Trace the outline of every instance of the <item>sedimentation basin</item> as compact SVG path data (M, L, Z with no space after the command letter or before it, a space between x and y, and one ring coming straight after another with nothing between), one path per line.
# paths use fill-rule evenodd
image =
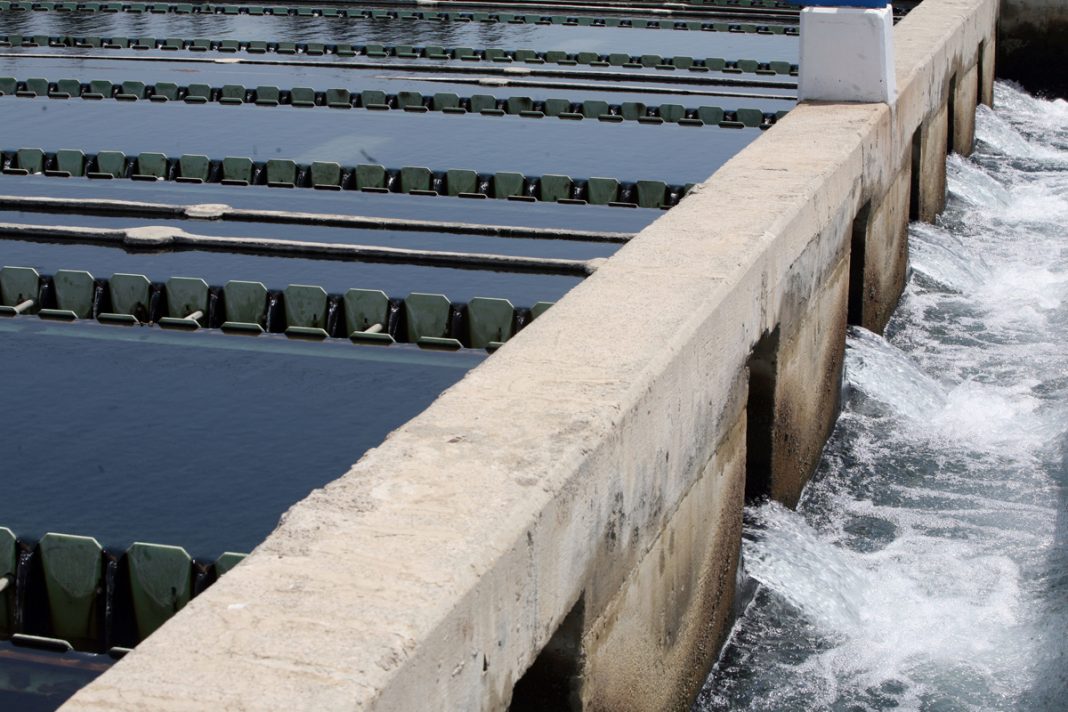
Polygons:
M715 656L731 619L743 503L748 494L795 503L835 420L847 323L879 330L892 310L905 279L907 220L934 218L944 202L946 151L971 149L975 105L992 97L997 0L927 0L898 24L894 35L899 96L893 105L801 105L602 265L562 300L336 480L290 509L277 529L248 558L65 706L77 710L193 709L205 704L224 709L420 709L496 709L534 705L606 710L682 708L691 702Z

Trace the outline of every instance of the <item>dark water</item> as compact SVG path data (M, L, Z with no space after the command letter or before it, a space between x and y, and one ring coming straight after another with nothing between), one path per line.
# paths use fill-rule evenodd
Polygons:
M367 43L457 47L578 51L615 52L692 56L797 61L799 43L796 36L600 27L576 27L526 24L488 23L442 23L430 21L372 21L357 19L249 16L101 13L5 12L0 13L0 34L140 37L139 36L363 44Z
M184 62L174 61L144 62L125 54L106 59L98 57L76 58L57 54L43 57L0 56L0 76L12 76L21 80L42 76L50 80L66 79L122 81L170 82L183 86L195 83L206 83L216 86L236 84L252 88L263 85L287 89L306 85L319 90L346 88L352 91L379 90L389 93L417 91L427 96L440 92L452 92L462 97L477 94L488 94L495 97L526 96L537 99L562 98L574 101L599 100L615 103L634 101L654 105L674 103L690 108L701 106L718 106L725 109L756 108L768 113L793 108L796 89L753 86L707 86L628 81L622 83L592 78L493 76L494 83L508 79L509 85L479 84L485 79L477 74L441 73L419 73L401 68L360 70L344 67L322 67L241 63ZM781 76L776 81L794 82L796 78Z
M304 344L272 336L253 339L212 333L174 334L155 329L125 329L88 324L50 324L31 318L0 323L0 360L19 375L5 384L5 436L0 442L0 456L6 475L5 495L0 502L0 522L24 538L35 538L49 531L94 536L105 546L125 547L135 540L182 546L193 556L213 558L224 551L249 551L273 529L280 514L310 491L338 477L370 447L421 410L483 358L477 352L435 353L400 345L386 349L331 342Z
M58 269L86 270L98 277L107 277L114 273L144 274L153 280L163 281L172 276L200 277L213 286L232 280L261 281L270 289L281 289L290 284L321 285L328 293L341 293L351 288L382 290L391 296L402 297L411 292L443 293L453 301L466 301L475 295L509 299L515 306L529 306L539 301L555 301L581 281L581 277L394 264L236 254L216 251L128 252L119 247L10 240L0 240L0 265L36 267L42 274L52 274Z
M12 712L51 712L75 692L107 669L114 661L109 656L74 652L60 654L17 647L7 642L0 642L0 709Z
M1068 692L1068 432L1066 428L1068 319L1068 253L1064 241L1068 220L1068 104L1037 100L1002 84L996 91L997 113L979 107L977 153L970 159L950 157L948 207L936 225L914 225L910 230L911 279L884 338L858 330L849 339L846 366L849 389L843 413L797 513L772 504L750 509L743 547L747 571L761 586L701 694L695 710L1063 710Z
M477 84L499 88L505 79L513 87L537 87L602 92L625 101L638 101L638 94L655 94L661 102L674 95L712 98L705 104L736 97L748 102L750 96L794 100L797 88L797 78L786 74L774 75L741 74L724 71L702 72L606 66L582 66L506 64L487 62L438 63L420 59L343 58L334 56L280 55L267 57L220 52L184 53L144 50L88 50L81 48L2 48L0 59L10 68L33 65L60 67L71 65L164 67L196 73L222 66L235 83L247 83L256 76L272 77L288 87L311 81L317 86L388 90L454 91ZM137 74L124 79L144 77L143 82L160 81L136 69ZM599 94L585 98L609 98Z
M619 247L618 243L586 242L566 240L487 237L483 236L392 230L377 230L251 222L174 220L82 215L66 213L0 211L0 222L42 225L62 225L103 228L132 228L150 225L161 225L200 235L248 237L341 244L356 244L408 249L476 253L584 260L610 256Z
M362 111L278 110L246 105L240 106L137 103L127 104L118 101L24 100L3 102L5 150L27 146L51 149L76 147L88 151L160 152L170 156L201 153L213 158L244 156L259 160L282 157L300 162L331 161L346 164L372 163L389 167L426 166L433 170L472 169L482 172L514 171L530 175L561 174L577 178L600 176L631 180L663 180L679 184L703 181L720 165L760 134L758 130L707 130L674 126L647 127L631 122L612 124L591 121L525 120L492 117Z
M0 195L119 200L182 205L209 203L224 203L234 208L467 222L471 223L624 232L637 232L661 215L660 210L568 205L540 202L534 204L503 200L475 200L395 194L387 195L354 191L337 192L302 189L287 190L257 186L241 187L118 180L60 179L38 176L0 176Z
M181 335L153 328L115 328L92 323L59 324L22 318L0 321L0 361L7 369L0 457L6 476L0 524L31 540L49 531L92 536L108 547L122 548L135 540L183 546L196 558L254 549L291 504L333 479L486 357L481 352L433 353L402 345L381 349L337 341L309 344L274 336L242 338L209 331ZM698 182L759 135L760 131L531 119L310 109L134 104L2 97L0 101L0 149L28 146L223 156L405 165L593 177ZM409 62L393 59L355 70L351 60L330 56L278 66L228 63L233 55L41 48L0 50L0 76L125 80L156 82L293 86L555 98L783 111L793 106L793 87L771 89L756 84L793 78L743 75L754 86L724 87L671 81L722 75L640 69L622 86L598 68L594 77L515 77L479 82L501 64L447 62L448 73L418 73ZM142 36L521 48L797 61L796 37L680 31L288 18L25 12L0 12L0 34ZM320 285L335 293L357 286L403 297L412 291L444 293L455 302L480 296L505 297L520 307L557 299L581 280L574 277L189 251L152 253L89 245L0 240L0 265L31 265L48 274L62 268L88 270L100 278L127 271L152 277L197 276L217 285L232 279L257 280L276 290L292 283ZM132 200L174 204L223 203L243 208L635 233L661 215L661 211L365 193L1 176L0 195ZM229 222L172 221L190 232L581 259L611 255L615 245ZM0 710L51 710L110 664L110 659L77 655L33 654L0 642ZM168 221L0 211L0 221L123 227Z

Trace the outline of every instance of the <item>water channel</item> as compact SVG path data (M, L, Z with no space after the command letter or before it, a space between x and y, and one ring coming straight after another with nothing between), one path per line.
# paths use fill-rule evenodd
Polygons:
M996 111L979 107L977 152L970 158L949 157L949 204L935 225L913 225L910 231L911 277L885 337L855 329L848 338L844 409L819 468L796 513L771 503L748 508L743 547L745 569L756 588L694 710L1062 710L1068 687L1068 428L1065 423L1068 383L1065 353L1068 337L1068 103L1042 101L1001 83L996 90Z

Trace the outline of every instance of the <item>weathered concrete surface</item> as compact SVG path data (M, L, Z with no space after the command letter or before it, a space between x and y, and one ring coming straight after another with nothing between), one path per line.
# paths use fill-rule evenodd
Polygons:
M994 97L994 86L996 75L996 60L997 54L996 39L992 37L980 47L980 61L978 65L980 72L979 82L980 86L980 102L992 108Z
M954 111L953 144L951 148L956 153L966 156L971 154L975 139L975 113L974 108L978 103L980 90L979 85L979 70L977 64L965 70L957 76L954 106L962 108Z
M812 245L831 252L837 259L830 261L831 267L814 282L812 273L796 272L791 284L794 290L809 287L811 294L803 301L797 299L801 294L784 293L784 306L808 305L794 320L781 319L781 329L772 439L771 480L768 494L775 500L794 506L819 459L824 443L832 430L838 414L841 378L847 323L849 222L826 229Z
M635 708L638 699L645 709L686 709L706 676L708 659L718 651L727 629L734 591L742 522L736 514L743 505L745 481L745 420L740 416L663 533L626 581L621 594L611 601L585 638L585 683L582 688L583 709L610 712ZM634 640L650 641L656 644L635 646Z
M337 480L290 509L279 528L252 555L66 706L73 710L323 710L503 709L521 677L579 600L584 610L578 698L589 709L640 710L684 706L713 660L727 621L739 531L739 443L746 428L749 355L764 334L778 333L770 488L785 502L796 499L835 413L854 219L865 204L872 206L869 235L871 260L882 253L893 275L873 288L899 284L901 180L917 127L928 127L927 160L944 163L950 81L977 63L980 42L992 43L997 0L928 0L896 27L898 101L893 105L802 105L641 234L564 299ZM893 292L872 297L880 305L893 303Z
M949 109L947 104L942 104L919 129L919 160L914 160L913 169L918 175L919 186L918 207L914 216L918 219L929 222L933 221L944 206L946 191L946 176L944 158L948 151Z
M901 166L886 192L870 209L870 217L864 228L864 256L861 315L856 324L881 334L897 305L897 297L903 289L907 278L908 256L908 242L907 237L911 183L911 152L906 150L900 160Z
M1068 97L1068 8L1066 0L1001 0L1001 12L997 52L998 76L1018 81L1030 91L1053 96Z

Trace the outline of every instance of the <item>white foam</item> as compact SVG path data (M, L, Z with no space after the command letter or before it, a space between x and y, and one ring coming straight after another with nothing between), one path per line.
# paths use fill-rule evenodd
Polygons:
M1068 653L1068 591L1046 586L1064 576L1058 523L1068 424L1068 103L1037 100L1003 83L996 90L997 113L981 107L977 117L978 151L974 158L951 157L947 165L949 201L937 225L910 226L911 278L888 332L889 340L857 328L849 332L845 371L851 394L816 478L806 490L798 513L769 503L750 511L743 550L747 570L765 591L736 628L735 647L698 707L708 709L1062 709L1068 686L1062 662Z

